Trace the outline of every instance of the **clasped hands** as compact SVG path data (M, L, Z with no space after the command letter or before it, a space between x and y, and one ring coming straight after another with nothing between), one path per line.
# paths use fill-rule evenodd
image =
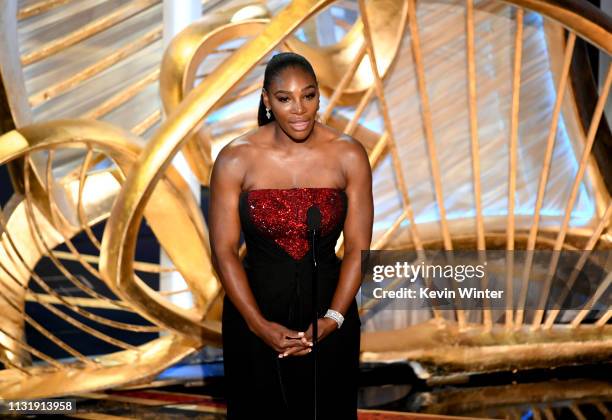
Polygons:
M311 352L313 343L312 336L312 323L305 332L300 332L289 329L280 324L270 321L266 321L265 325L258 329L257 335L278 353L278 358L283 358L291 356L302 356ZM318 318L318 343L331 333L338 328L336 323L333 319L327 318Z

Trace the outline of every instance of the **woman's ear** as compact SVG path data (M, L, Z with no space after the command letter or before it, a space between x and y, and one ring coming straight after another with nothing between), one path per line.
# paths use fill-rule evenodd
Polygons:
M268 109L272 108L271 107L270 102L267 91L264 89L262 89L262 96L264 104L264 106Z

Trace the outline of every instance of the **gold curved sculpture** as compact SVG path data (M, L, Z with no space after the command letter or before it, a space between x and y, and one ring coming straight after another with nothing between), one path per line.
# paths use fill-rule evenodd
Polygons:
M612 55L612 35L609 18L592 5L587 2L571 4L557 0L501 0L508 4L540 13L558 22L573 33L588 41L609 55Z
M444 206L442 186L414 0L359 0L360 18L340 43L321 49L293 39L292 33L310 17L334 2L330 0L295 0L271 20L197 23L174 40L163 61L160 80L167 119L141 152L136 138L104 124L64 121L28 127L0 136L0 164L28 155L19 168L26 191L4 210L10 217L2 233L19 231L21 243L3 239L0 248L0 298L10 306L6 320L0 321L0 357L7 368L0 372L0 398L50 396L109 387L145 379L206 343L220 344L220 285L211 268L206 228L198 206L181 177L169 165L179 151L184 151L201 184L207 185L210 166L210 136L191 137L211 112L236 97L229 94L278 44L306 55L319 70L322 92L330 98L322 120L342 119L331 113L336 105L355 105L355 114L342 130L349 134L359 133L368 150L372 167L389 153L402 202L401 214L371 247L383 250L404 220L409 222L410 241L404 248L420 250L433 246L450 250L464 246L480 249L492 246L511 250L520 243L533 250L536 245L558 250L581 244L583 250L612 247L609 230L612 211L609 195L602 191L604 207L594 225L570 233L568 223L580 183L589 164L590 152L612 81L610 70L585 137L585 146L562 221L547 238L538 237L539 219L576 34L584 37L609 54L612 50L612 31L608 21L588 8L578 9L550 1L511 1L517 9L509 162L516 153L520 79L520 56L524 6L555 19L570 30L559 75L558 89L549 136L542 144L546 150L537 194L533 225L528 232L514 228L514 181L511 168L507 232L485 232L481 203L476 203L475 232L463 238L452 237ZM465 311L433 312L433 318L408 328L362 333L362 361L412 360L423 365L422 377L438 382L437 374L549 366L584 360L608 360L612 352L611 308L591 325L584 325L586 305L568 325L557 323L559 312L537 313L529 326L522 311L506 313L506 323L498 323L489 311L474 313L483 321L473 322ZM64 242L70 249L70 255L92 273L98 274L121 300L111 303L132 309L154 324L145 331L169 330L171 334L137 347L116 341L124 350L92 360L72 351L75 363L65 365L28 346L23 337L24 310L28 280L38 281L31 268L42 255L54 256L53 246ZM442 236L435 243L423 235L416 222L384 92L383 77L391 74L403 33L409 32L422 121ZM134 275L144 265L134 261L137 236L143 217L149 222L161 244L185 279L194 299L194 308L187 310L176 307ZM478 105L475 98L474 5L468 0L466 11L470 140L474 190L479 191ZM83 162L64 186L54 184L52 158L34 157L36 152L83 145ZM105 217L110 212L100 249L100 266L96 268L70 244L70 238L81 229L96 243L89 226ZM229 39L255 37L229 57L192 90L197 67L210 52ZM382 134L373 133L358 123L371 98L377 98L384 123ZM87 174L102 154L115 161L118 169L102 174ZM106 197L89 197L85 180L97 177ZM46 366L30 366L29 353L47 362ZM15 251L24 248L33 255L22 262ZM75 191L72 202L58 193L67 188ZM48 289L49 295L68 305L72 302ZM82 291L103 302L95 291L83 287ZM118 327L140 331L135 326L114 324ZM563 351L552 357L561 344ZM59 391L53 384L66 385Z
M69 244L72 236L107 217L125 173L129 172L141 149L141 140L106 123L66 120L29 126L0 136L0 165L22 157L24 162L25 196L13 200L0 218L1 233L0 252L0 297L6 304L6 316L0 324L0 359L13 369L0 370L0 382L10 384L8 388L0 387L0 398L38 397L64 394L68 392L82 390L84 380L88 389L102 389L153 376L202 345L203 336L172 333L139 346L133 346L102 333L59 311L36 294L28 293L34 300L59 317L97 338L124 349L118 352L101 356L93 360L85 357L28 317L28 322L75 358L74 363L64 365L45 356L44 352L34 351L35 355L48 362L48 366L32 366L23 350L32 350L24 341L24 307L29 279L33 280L51 296L77 313L101 324L137 332L158 332L160 327L125 324L98 316L73 303L70 299L55 292L36 274L33 268L42 256L50 257L65 275L81 290L122 310L137 311L144 317L157 321L157 317L172 318L165 313L159 314L142 308L120 289L109 285L120 300L110 300L99 295L71 275L62 265L52 249L60 243ZM200 262L206 253L204 246L205 230L199 209L183 180L171 169L153 193L157 207L146 206L145 216L152 229L177 266L188 272L185 265L188 261L190 249L194 249ZM219 291L213 275L205 272L206 262L184 278L196 296L192 317L196 317L210 309L206 304ZM58 182L52 175L52 154L61 148L82 149L85 155L82 166ZM94 155L108 158L117 165L116 169L87 175ZM42 151L47 153L47 170L42 180L31 167L31 156ZM214 342L220 331L218 324L210 322L214 335L207 340ZM80 255L76 252L74 257L91 270L98 272ZM173 219L177 225L168 227L167 219ZM168 312L175 309L168 303ZM186 246L185 238L191 242Z
M166 50L161 64L160 81L160 94L166 115L170 115L179 105L189 91L193 88L196 77L196 72L205 58L216 50L220 45L224 44L230 40L256 36L260 33L268 22L268 19L258 19L226 23L226 19L216 19L212 22L206 20L200 21L189 26L175 37ZM183 151L192 171L202 185L208 185L210 173L212 167L211 152L211 136L203 130L196 129L191 140L187 142Z
M362 99L363 95L374 83L374 77L367 58L365 57L366 43L364 32L363 18L360 17L341 41L331 46L315 47L294 37L287 38L284 42L288 49L305 56L317 71L317 75L321 91L326 96L331 98L339 85L341 87L337 101L337 105L355 105ZM367 11L379 76L384 78L396 57L405 28L408 3L404 1L390 0L371 1L365 4ZM353 74L352 78L344 85L340 85L346 74Z

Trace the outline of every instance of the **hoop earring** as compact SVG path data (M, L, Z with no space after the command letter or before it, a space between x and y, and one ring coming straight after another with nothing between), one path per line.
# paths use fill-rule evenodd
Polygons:
M270 110L269 108L266 108L266 117L269 119L271 119L271 115Z

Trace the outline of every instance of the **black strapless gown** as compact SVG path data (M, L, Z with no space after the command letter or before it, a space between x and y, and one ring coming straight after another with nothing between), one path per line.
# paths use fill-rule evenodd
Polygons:
M264 318L297 331L305 331L312 321L312 275L310 246L307 236L306 213L311 204L317 205L321 211L321 236L319 240L319 317L323 316L331 303L338 282L341 260L337 258L334 247L343 228L347 206L347 198L344 190L329 188L292 188L288 189L261 189L244 192L240 195L239 213L248 253L243 262L250 286ZM249 330L240 314L227 296L224 300L222 330L228 419L313 419L313 353L279 359L277 353ZM334 331L319 343L318 360L318 419L356 419L360 338L360 321L355 298L347 312L342 328Z

